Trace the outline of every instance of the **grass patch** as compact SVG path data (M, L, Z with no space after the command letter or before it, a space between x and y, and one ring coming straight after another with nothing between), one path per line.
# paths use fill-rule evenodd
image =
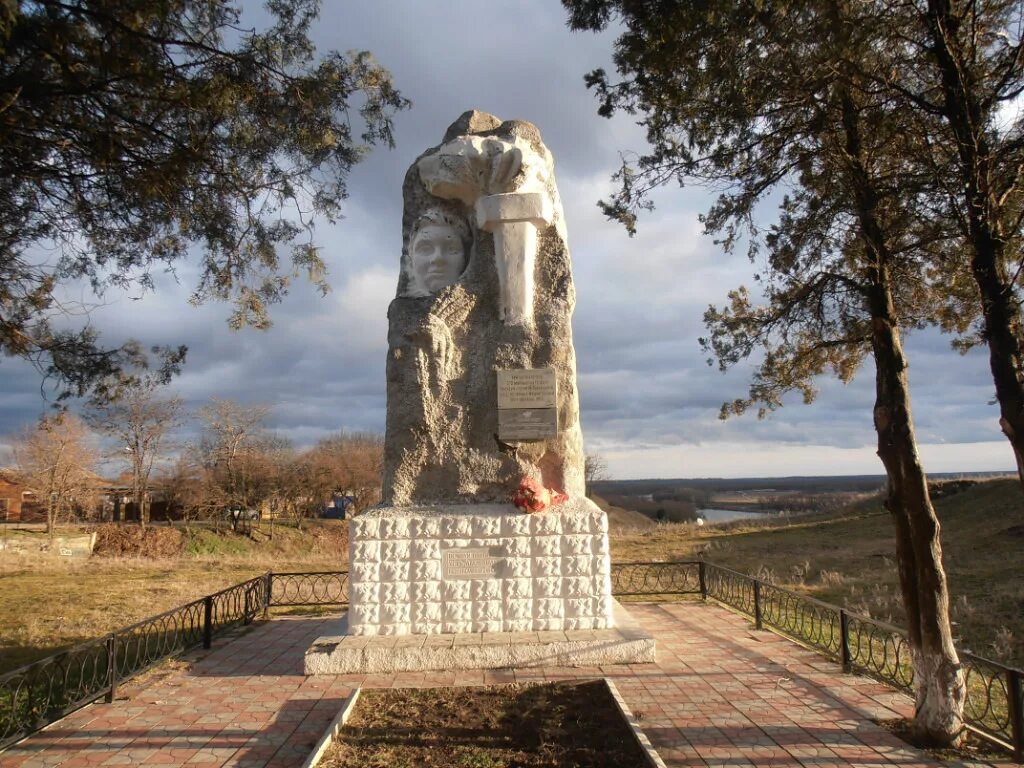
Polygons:
M192 529L205 543L195 549L185 548L185 555L169 558L115 557L65 558L50 554L0 554L0 674L87 640L92 640L146 618L187 603L270 570L283 571L340 570L346 567L347 551L344 523L338 520L304 524L303 530L277 525L271 541L265 528L248 535Z
M651 530L615 531L611 539L613 561L693 559L701 555L714 562L886 622L906 624L899 590L892 522L877 497L856 503L839 512L739 522L720 525L659 524ZM936 499L935 506L941 522L944 560L949 582L952 620L959 647L1004 663L1024 667L1024 562L1024 494L1016 480L992 480L973 484Z
M460 768L554 768L574 766L627 768L646 765L644 757L603 680L464 688L364 690L347 725L319 764L319 768L411 768L415 766L454 766Z

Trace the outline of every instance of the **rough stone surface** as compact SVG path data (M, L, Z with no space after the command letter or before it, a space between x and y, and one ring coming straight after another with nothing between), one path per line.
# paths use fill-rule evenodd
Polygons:
M375 508L351 520L348 632L355 636L605 629L613 625L607 516L586 498L577 498L543 512L527 516L509 504L449 505ZM446 572L445 558L471 552L484 554L494 571L463 575Z
M415 671L523 668L555 665L570 667L584 666L595 667L614 664L652 663L656 661L655 639L616 602L612 601L615 618L615 629L518 632L479 632L468 634L413 635L402 637L362 637L348 633L346 623L342 623L337 634L319 637L305 653L304 669L306 674L367 674Z
M504 121L481 112L466 112L448 129L442 144L426 151L410 168L404 182L403 248L397 294L389 309L388 402L382 503L400 505L458 502L505 502L523 477L533 477L571 497L584 495L582 438L580 431L575 359L570 322L575 300L564 217L554 177L553 161L535 126L524 121ZM497 369L554 368L558 390L558 436L510 445L497 440L496 373ZM455 283L426 296L415 279L410 260L410 236L424 217L442 217L469 233L465 269ZM526 219L507 223L487 217L487 212L499 208ZM513 195L500 204L482 202L483 220L477 221L477 202L496 195Z

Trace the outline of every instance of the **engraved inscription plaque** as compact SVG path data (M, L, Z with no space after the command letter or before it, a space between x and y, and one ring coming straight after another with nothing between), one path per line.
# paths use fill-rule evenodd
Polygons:
M555 408L557 391L555 372L552 367L542 369L518 369L497 371L498 383L498 409L536 409Z
M442 566L443 576L446 580L457 579L482 578L502 578L502 568L505 558L499 547L454 547L442 549Z
M498 370L498 395L499 437L503 440L539 440L557 436L557 386L554 368L537 369Z

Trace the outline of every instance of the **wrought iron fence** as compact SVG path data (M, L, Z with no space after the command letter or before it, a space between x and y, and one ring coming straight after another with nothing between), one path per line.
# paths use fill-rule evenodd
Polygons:
M702 591L700 579L700 570L697 562L642 563L638 562L613 564L611 573L612 593L619 596L688 595L700 595Z
M248 624L271 607L347 605L348 575L347 571L268 573L114 632L104 639L86 643L0 676L0 749L76 709L103 697L112 702L119 684L165 659L201 645L209 649L213 637L240 623ZM706 561L613 564L611 575L613 593L619 596L697 595L723 603L751 617L758 628L769 627L840 661L845 671L862 671L906 691L913 688L913 672L906 632L896 627ZM1024 758L1024 672L968 653L960 653L968 688L964 716L969 725L986 737L1012 750L1018 763Z
M906 632L898 627L851 612L844 608L809 597L712 563L699 562L702 598L711 598L750 616L758 628L769 627L840 661L845 671L861 671L903 690L912 691L914 675ZM959 652L967 689L964 715L966 723L982 736L1012 751L1017 762L1024 762L1024 672L966 652Z
M118 685L164 660L201 645L209 649L214 637L240 624L248 624L267 609L271 577L268 573L116 631L104 638L84 643L0 676L0 749L77 709L101 698L112 701L116 695Z
M272 582L271 605L283 607L302 606L330 606L347 605L348 571L335 571L333 572L300 572L272 573Z

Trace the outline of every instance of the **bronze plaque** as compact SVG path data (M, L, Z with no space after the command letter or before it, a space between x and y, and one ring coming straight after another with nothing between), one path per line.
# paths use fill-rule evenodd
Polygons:
M497 578L502 577L502 568L505 558L498 547L453 547L442 549L442 570L444 579Z
M498 370L498 433L501 440L540 440L557 436L557 385L554 368Z

